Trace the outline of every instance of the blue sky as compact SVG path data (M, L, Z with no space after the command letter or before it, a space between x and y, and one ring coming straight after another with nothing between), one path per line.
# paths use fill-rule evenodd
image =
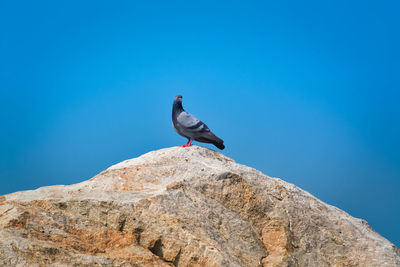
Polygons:
M171 125L172 100L176 94L182 94L185 109L203 120L219 136L225 140L226 148L223 152L238 162L254 167L271 176L279 177L308 191L322 200L368 221L377 232L400 247L400 201L398 195L400 187L400 111L398 100L400 96L399 1L240 1L206 1L189 3L184 1L3 1L0 5L0 194L55 184L70 184L86 180L115 163L153 150L182 144L186 141L175 133Z

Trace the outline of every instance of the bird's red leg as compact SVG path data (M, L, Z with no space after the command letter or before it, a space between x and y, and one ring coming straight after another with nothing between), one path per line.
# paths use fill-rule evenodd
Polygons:
M189 140L186 144L183 145L179 145L179 147L186 147L191 146L192 140Z

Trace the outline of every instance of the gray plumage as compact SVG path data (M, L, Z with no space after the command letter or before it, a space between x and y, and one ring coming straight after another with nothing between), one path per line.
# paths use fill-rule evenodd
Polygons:
M211 143L220 149L224 149L225 147L223 143L223 140L214 135L207 126L207 125L191 114L187 113L183 108L182 103L182 96L178 94L175 98L173 105L172 118L175 131L182 136L187 138L188 142L185 146L190 146L192 141L197 141L207 143Z

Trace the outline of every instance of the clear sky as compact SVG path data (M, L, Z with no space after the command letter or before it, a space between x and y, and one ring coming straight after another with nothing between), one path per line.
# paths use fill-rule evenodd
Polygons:
M176 94L182 94L184 108L202 120L219 136L225 140L225 154L240 163L254 167L271 176L279 177L308 191L322 200L368 221L377 232L400 247L400 140L400 109L398 102L400 95L400 1L105 1L0 1L0 194L55 184L72 184L88 179L113 164L152 150L183 144L187 141L173 131L171 119L172 100Z

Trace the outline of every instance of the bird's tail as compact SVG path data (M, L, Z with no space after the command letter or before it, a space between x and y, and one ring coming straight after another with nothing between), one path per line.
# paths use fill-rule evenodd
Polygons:
M213 142L214 145L218 148L222 150L226 147L224 145L222 140L221 139L222 142Z
M222 150L225 148L224 143L223 145L224 141L223 140L219 138L214 134L212 132L208 132L206 136L203 136L199 138L194 139L201 142L210 143L214 144L217 148L218 148Z

